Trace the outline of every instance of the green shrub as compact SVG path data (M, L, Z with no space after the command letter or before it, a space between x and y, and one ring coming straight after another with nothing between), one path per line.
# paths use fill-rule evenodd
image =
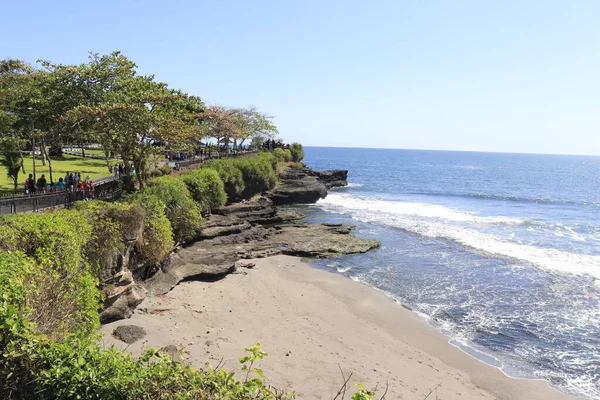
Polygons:
M278 162L288 162L292 161L292 154L290 150L288 149L277 148L273 150L273 154Z
M116 273L121 264L119 260L127 246L137 242L144 227L145 213L143 208L134 204L122 202L109 203L101 201L75 202L75 210L79 213L80 217L85 218L92 227L90 238L83 250L85 258L90 265L94 274L102 281L106 280Z
M150 177L158 177L167 175L171 175L173 171L173 167L167 165L163 165L163 166L153 169L150 173Z
M277 179L273 163L277 164L275 157L267 152L253 157L236 159L236 166L241 170L244 182L245 189L242 195L245 198L249 198L257 194L261 193L274 187L277 181Z
M285 162L292 162L293 160L293 155L290 149L285 149L284 152L284 158Z
M217 171L207 168L193 170L181 176L191 194L193 199L198 203L203 211L209 211L222 207L227 201L227 195L224 189L224 184Z
M299 143L295 142L291 144L290 149L292 156L292 161L295 162L299 162L303 160L304 156L303 146Z
M37 289L31 282L31 277L36 274L37 266L21 253L0 253L0 398L55 399L106 399L110 400L131 399L229 399L233 400L268 399L290 399L293 395L278 394L268 386L261 370L253 365L266 355L257 344L247 349L248 356L241 358L242 368L246 373L244 381L235 380L233 373L208 367L204 370L199 370L171 360L167 354L150 349L141 357L135 358L113 346L105 350L100 347L95 333L82 337L68 337L61 341L53 340L38 332L30 320L33 309L29 303L30 298Z
M71 334L85 335L96 330L99 324L98 313L100 302L100 295L97 276L92 272L84 256L84 249L92 237L92 226L74 210L61 210L56 212L21 214L0 219L0 246L3 251L19 251L29 256L39 264L33 273L28 278L28 283L32 288L27 301L32 308L31 320L36 324L38 330L56 338L61 338Z
M245 188L244 185L244 179L241 171L237 166L233 159L222 159L218 160L210 160L203 164L203 168L215 170L219 175L224 185L224 189L227 195L228 201L232 202L240 198Z
M154 266L160 263L172 250L174 246L173 235L173 230L170 222L166 215L166 207L165 203L155 196L146 192L140 192L127 198L126 201L141 206L145 212L144 223L143 242L140 247L140 261L147 266Z
M194 236L195 232L201 221L201 212L199 207L192 198L184 182L179 178L172 176L164 176L149 180L145 189L145 193L155 196L166 205L166 215L170 222L172 227L175 240L181 242Z

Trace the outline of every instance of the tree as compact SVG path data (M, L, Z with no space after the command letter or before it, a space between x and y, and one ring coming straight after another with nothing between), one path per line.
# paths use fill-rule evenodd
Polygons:
M188 143L198 138L202 131L197 122L197 116L205 109L202 101L197 97L188 95L180 91L169 89L165 83L154 82L154 76L140 76L136 74L135 64L116 52L104 57L93 55L90 64L84 67L81 73L89 83L97 85L90 92L91 101L76 107L65 115L65 120L70 121L73 127L84 126L90 130L92 139L102 144L105 150L118 154L124 162L126 179L131 183L132 174L131 166L135 167L137 182L143 188L147 177L147 164L151 155L160 150L154 143Z
M201 123L206 129L207 135L216 139L218 144L222 144L227 152L229 150L229 144L232 138L235 140L241 136L240 117L237 115L236 110L218 105L211 105L201 114L199 116Z
M18 179L18 172L11 170L18 163L25 174L22 149L26 138L31 139L33 131L30 124L33 120L31 102L32 92L34 88L32 77L34 69L23 61L9 59L0 61L0 139L2 143L2 150L6 155L2 162L9 169L8 174L12 179ZM13 158L18 157L20 161Z
M19 179L18 179L20 171L23 167L23 158L19 150L20 150L22 144L18 138L2 137L0 140L0 151L2 154L2 158L0 158L0 163L7 168L7 177L13 181L14 191L16 193L18 189Z
M278 134L277 128L272 122L273 117L265 114L257 110L255 106L249 106L251 107L237 109L233 110L233 115L237 118L237 122L239 126L239 134L238 136L241 140L238 146L241 148L246 140L250 139L253 145L260 147L260 146L264 140L272 138Z

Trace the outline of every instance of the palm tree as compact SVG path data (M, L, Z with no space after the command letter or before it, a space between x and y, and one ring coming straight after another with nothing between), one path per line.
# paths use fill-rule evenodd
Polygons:
M0 150L3 156L0 160L0 164L7 168L7 177L13 181L14 185L14 192L16 193L18 189L18 181L19 173L23 165L23 160L21 155L18 150L18 146L15 140L11 140L11 138L5 138L0 141Z

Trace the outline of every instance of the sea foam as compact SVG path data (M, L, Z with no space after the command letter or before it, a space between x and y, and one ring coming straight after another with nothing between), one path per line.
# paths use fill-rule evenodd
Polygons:
M520 243L507 237L499 237L477 230L477 226L493 225L526 226L530 222L524 219L500 216L483 216L470 212L438 205L415 202L394 201L360 197L342 193L332 193L326 198L319 201L318 205L327 211L349 215L353 218L363 222L370 222L399 228L425 236L449 239L481 252L501 257L522 260L540 268L563 273L586 274L600 280L600 256L576 254L551 248L537 247Z

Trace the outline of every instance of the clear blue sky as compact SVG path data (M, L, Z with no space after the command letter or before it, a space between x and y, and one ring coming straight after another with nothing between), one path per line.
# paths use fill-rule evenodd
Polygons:
M586 154L600 155L600 0L472 1L363 1L342 0L202 1L76 1L49 1L3 2L0 57L20 58L32 62L39 58L65 63L85 62L88 51L104 53L119 49L136 62L141 73L151 73L176 88L201 96L207 103L235 106L254 105L275 117L283 138L310 145Z

